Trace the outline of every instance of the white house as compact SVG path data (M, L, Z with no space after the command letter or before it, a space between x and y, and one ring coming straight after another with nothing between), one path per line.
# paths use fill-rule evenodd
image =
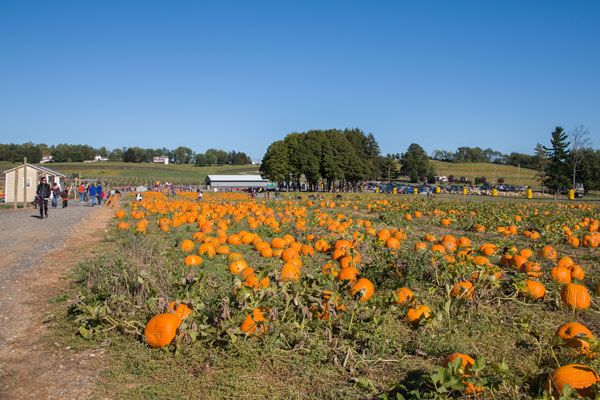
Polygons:
M53 156L51 155L44 155L41 160L40 163L48 163L53 162Z
M109 157L105 157L100 155L96 155L94 159L95 162L101 162L110 160L107 158Z
M169 164L169 160L168 156L154 156L152 162L155 163L159 163L167 165Z

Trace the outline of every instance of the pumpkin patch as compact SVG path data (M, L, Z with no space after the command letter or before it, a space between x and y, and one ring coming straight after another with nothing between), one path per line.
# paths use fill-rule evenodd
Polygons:
M291 359L308 369L326 365L339 380L331 383L339 393L361 393L360 397L399 394L410 399L410 389L422 393L447 393L449 398L472 397L509 398L516 389L519 398L531 398L544 391L557 398L567 383L582 395L587 395L596 381L597 323L600 256L597 246L597 206L525 201L489 202L401 196L344 193L342 199L326 193L322 200L309 199L306 195L255 199L243 193L207 193L200 203L192 193L180 192L175 197L149 191L141 202L123 201L110 236L116 251L100 265L87 266L84 305L75 304L73 313L87 335L120 334L144 347L144 352L171 351L175 360L185 353L204 359L214 357L221 368L223 360L211 350L218 347L220 354L240 354L248 363L253 352L272 363L291 368ZM420 378L405 380L419 370Z

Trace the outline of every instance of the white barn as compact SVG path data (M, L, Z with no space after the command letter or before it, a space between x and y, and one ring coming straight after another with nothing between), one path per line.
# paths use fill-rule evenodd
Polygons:
M206 179L206 185L212 188L242 189L255 188L262 188L266 189L268 185L268 180L263 178L259 175L208 175Z

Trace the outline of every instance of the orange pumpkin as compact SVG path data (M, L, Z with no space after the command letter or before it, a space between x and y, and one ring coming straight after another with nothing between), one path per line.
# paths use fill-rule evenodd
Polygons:
M192 266L197 265L197 266L201 265L203 260L202 259L200 256L194 255L188 255L185 259L185 265L188 266Z
M475 361L472 357L462 353L453 353L445 358L441 364L446 368L448 368L449 364L460 358L461 360L461 367L459 371L458 370L459 374L466 376L470 376L471 374L470 368L474 365Z
M556 399L562 395L565 384L569 384L574 389L575 389L579 396L590 398L594 398L595 394L591 387L600 381L600 377L593 368L582 365L574 364L570 364L561 367L554 371L547 381L545 388L551 392L552 396Z
M578 309L585 309L589 308L590 304L590 296L588 291L586 287L578 284L571 283L563 286L560 293L561 299L567 306L569 308L573 310Z
M412 302L414 297L414 293L410 289L406 288L400 288L399 290L395 292L396 298L396 302L397 304L401 304L405 303Z
M424 305L419 305L414 308L409 309L406 314L406 319L414 326L418 326L421 320L427 320L431 318L432 312L430 308Z
M374 287L373 283L369 280L365 278L362 278L357 281L351 286L351 294L354 295L360 291L362 291L360 301L363 302L367 300L373 296L374 291Z
M268 327L266 324L267 320L265 319L264 314L267 310L265 309L257 309L252 310L252 313L245 318L241 325L241 330L246 333L253 336L257 336L267 331Z
M578 349L581 353L587 353L590 346L590 343L587 341L579 339L581 337L593 338L594 336L590 330L583 325L576 322L571 322L563 324L559 327L555 335L561 338L565 342L564 346Z
M153 348L158 348L163 347L171 343L174 338L175 338L177 330L181 323L181 319L173 313L163 313L154 316L146 325L144 333L148 345Z

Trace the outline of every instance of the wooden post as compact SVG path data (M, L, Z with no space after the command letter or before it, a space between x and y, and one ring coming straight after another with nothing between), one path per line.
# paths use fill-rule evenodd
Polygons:
M27 207L27 157L24 157L24 182L23 191L24 189L23 208L26 209Z
M18 186L18 166L15 170L14 185L14 199L13 208L16 209L17 209L18 205L17 204Z

